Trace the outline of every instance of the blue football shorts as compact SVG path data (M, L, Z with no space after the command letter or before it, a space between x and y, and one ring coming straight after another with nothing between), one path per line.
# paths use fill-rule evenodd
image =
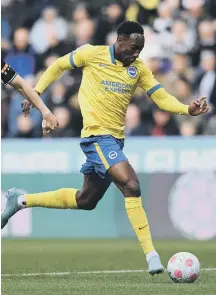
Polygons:
M92 136L81 139L80 145L82 150L86 156L86 162L82 166L80 172L85 175L90 174L94 172L102 178L105 179L110 179L107 173L107 170L114 165L118 163L124 161L128 161L123 152L124 143L124 139L118 139L110 135L101 135L99 136Z

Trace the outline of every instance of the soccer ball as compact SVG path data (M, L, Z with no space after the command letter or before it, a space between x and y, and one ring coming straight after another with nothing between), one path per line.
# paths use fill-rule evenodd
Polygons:
M188 252L180 252L175 254L170 258L170 259L167 266L167 270L170 277L175 283L191 283L193 282L199 277L200 273L200 264L198 258L194 255Z

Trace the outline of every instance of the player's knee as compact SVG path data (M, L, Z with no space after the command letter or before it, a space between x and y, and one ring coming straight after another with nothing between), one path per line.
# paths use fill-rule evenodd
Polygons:
M139 197L141 194L140 185L138 180L130 180L132 179L129 180L124 184L123 191L125 197Z
M98 203L87 200L82 200L77 202L78 208L84 210L88 210L88 211L92 210L96 208L97 204Z
M88 195L86 195L81 192L79 192L81 193L77 195L77 207L82 210L88 210L88 211L92 210L96 208L98 202L97 202Z
M92 202L85 202L82 204L82 208L79 208L85 210L90 211L96 208L97 204L98 203Z

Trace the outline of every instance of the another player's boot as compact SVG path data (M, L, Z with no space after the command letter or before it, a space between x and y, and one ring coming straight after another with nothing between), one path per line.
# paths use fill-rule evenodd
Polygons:
M147 261L148 265L148 270L149 274L153 275L155 274L159 274L164 272L164 268L162 264L161 263L159 255L154 255L156 256L153 256Z
M5 208L2 210L1 215L1 228L4 228L8 221L16 212L20 210L19 206L18 205L18 197L22 194L19 192L14 188L11 189L9 189L6 196L7 200Z

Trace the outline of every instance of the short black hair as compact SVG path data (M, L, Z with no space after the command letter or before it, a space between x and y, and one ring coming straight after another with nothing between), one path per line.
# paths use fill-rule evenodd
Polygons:
M120 23L117 29L117 34L118 36L122 35L126 35L128 36L134 33L141 34L143 35L144 33L143 27L137 22L133 21L125 21L121 23Z

